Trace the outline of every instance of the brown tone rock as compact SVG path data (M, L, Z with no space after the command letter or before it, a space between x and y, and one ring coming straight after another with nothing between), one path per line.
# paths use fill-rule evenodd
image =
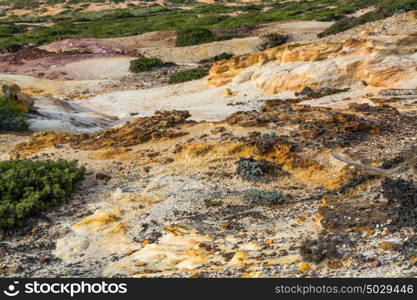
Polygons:
M367 37L329 42L315 42L302 44L296 43L287 44L256 53L233 57L232 59L214 63L209 73L207 81L211 86L220 86L233 82L239 83L251 80L256 80L256 86L265 94L273 94L285 91L300 91L306 86L318 88L329 86L340 88L363 82L370 86L381 87L392 87L404 80L415 80L416 76L417 60L411 55L416 52L417 39L415 35L400 35L395 36ZM382 63L383 57L393 57L390 60Z
M22 92L19 86L15 84L4 84L2 87L3 96L7 98L11 99L19 106L24 110L27 111L33 108L34 104L34 99L26 93Z

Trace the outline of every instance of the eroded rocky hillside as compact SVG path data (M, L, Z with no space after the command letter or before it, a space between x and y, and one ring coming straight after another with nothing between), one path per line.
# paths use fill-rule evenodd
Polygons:
M29 125L34 132L22 135L4 134L0 136L0 158L42 160L54 159L78 160L88 173L79 189L66 204L31 217L25 227L2 231L0 272L5 276L217 277L416 277L417 176L417 13L411 12L360 26L331 38L298 40L263 51L255 51L213 63L207 78L169 86L161 77L179 66L164 67L146 74L154 77L146 88L134 86L149 79L128 73L129 56L95 57L93 63L75 53L78 64L73 74L65 61L60 67L68 73L46 79L31 72L43 62L63 53L46 51L65 43L56 43L28 53L36 57L23 59L15 68L35 67L0 75L5 85L17 84L21 89L18 99L34 99ZM100 61L108 78L76 78L76 74L86 74ZM8 68L14 56L8 56L0 67Z

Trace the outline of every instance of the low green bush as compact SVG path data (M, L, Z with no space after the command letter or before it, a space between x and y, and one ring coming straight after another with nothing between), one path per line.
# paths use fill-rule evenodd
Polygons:
M272 34L268 34L261 37L263 41L263 43L259 46L260 50L264 50L275 47L279 46L287 42L288 38L288 36L275 33L270 33Z
M222 200L215 200L208 199L204 200L205 205L207 208L214 207L219 207L223 205L224 204Z
M207 30L213 30L225 28L238 28L274 22L290 20L317 20L321 21L338 20L350 13L371 6L378 6L388 9L393 13L417 9L417 0L358 0L340 1L320 0L310 1L304 0L300 2L285 1L257 4L244 4L232 7L222 3L214 4L190 3L190 9L185 10L178 8L184 4L160 7L153 5L146 7L88 12L77 12L77 7L67 5L67 9L53 16L19 16L15 14L9 14L7 18L3 18L0 23L5 24L36 22L55 23L51 26L25 26L25 32L15 33L11 36L0 37L0 48L5 45L18 45L22 46L46 44L56 40L86 37L105 38L129 36L141 34L146 32L180 30L188 28L203 28ZM199 42L203 42L216 40L230 38L232 36L220 37L206 31L200 36L204 40ZM71 0L77 3L89 3L89 0ZM46 0L55 3L64 3L64 0ZM361 18L364 20L372 18L371 14ZM230 13L241 11L247 12L234 15ZM263 7L271 7L264 12ZM193 1L183 0L188 3ZM29 0L28 3L35 1Z
M231 59L233 56L233 54L224 52L220 54L213 57L213 59L216 63L218 61Z
M11 25L0 25L0 37L9 37L20 33L24 31L24 27L23 26Z
M268 205L272 205L281 204L285 202L285 199L283 193L275 190L267 191L256 189L250 189L247 193L245 197L246 200L250 202L255 204Z
M206 28L195 27L191 28L188 28L177 31L176 46L179 47L189 46L212 42L226 40L234 38L241 37L236 35L216 35L210 30Z
M183 29L178 31L177 33L176 44L177 47L181 47L200 44L207 43L211 42L216 40L216 36L208 29L202 28L186 28L188 29Z
M28 125L26 117L26 113L17 105L12 101L4 97L0 97L0 132L7 131L23 131L28 130Z
M175 73L170 77L169 82L171 84L186 82L188 81L200 79L208 75L208 69L202 68L196 68L194 69L186 70Z
M150 71L155 68L160 67L167 66L171 66L175 64L173 63L167 62L163 62L161 59L153 57L150 58L146 57L142 57L137 59L130 61L130 65L129 70L132 72L136 73Z
M37 161L21 160L19 161L4 161L0 162L0 228L10 228L23 225L26 218L34 213L39 212L51 207L60 205L69 194L75 191L78 182L83 179L85 172L84 168L78 168L76 162L68 162L63 160L53 161Z
M264 160L256 160L251 157L249 158L240 158L236 163L236 172L242 180L255 181L262 181L267 174L271 172L271 165L268 161Z
M210 64L218 61L231 59L234 55L230 53L228 53L224 52L220 54L210 58L199 61L199 64Z
M393 15L397 10L392 8L381 7L375 11L369 12L359 17L345 17L341 19L336 22L331 26L324 31L319 34L318 33L318 37L323 37L345 31L351 28L364 24L368 22L372 22L378 20L384 19Z

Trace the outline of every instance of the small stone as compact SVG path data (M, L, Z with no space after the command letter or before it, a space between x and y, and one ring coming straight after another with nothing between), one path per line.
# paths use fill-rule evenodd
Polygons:
M16 274L21 272L22 270L22 266L19 264L13 264L15 265L11 265L8 269L8 272L11 274Z
M314 90L311 88L307 86L305 86L300 92L296 92L295 95L297 96L301 95L302 96L310 95L308 94L314 93Z
M381 262L377 260L375 260L370 263L371 268L375 268L380 266L381 264Z
M217 127L213 129L212 128L211 133L214 135L225 132L226 130L226 128L224 127Z
M381 233L381 236L385 237L386 236L390 233L389 232L387 228L385 227L384 227Z
M231 223L229 222L222 222L224 223L220 223L220 227L225 228L226 229L230 227Z
M409 260L409 262L413 263L417 262L417 257L411 257L407 260Z
M48 257L40 257L39 260L39 262L43 264L44 263L46 263L50 261L50 258Z
M221 93L221 95L226 96L235 96L236 94L237 93L233 92L228 88L224 89Z
M112 177L106 174L101 173L97 173L99 174L96 174L96 179L98 180L109 181Z
M392 251L394 250L394 246L393 242L389 242L385 241L384 242L380 242L379 245L380 248L385 251Z
M279 253L280 256L285 256L289 253L284 249L280 249L278 253Z
M144 240L141 244L142 247L144 247L149 244L150 244L150 241L148 240Z
M326 264L327 268L332 269L338 269L342 267L343 267L343 263L337 260L330 260L326 261Z
M299 267L299 270L303 272L305 271L309 271L311 268L309 264L305 262L301 263L300 263L298 267Z

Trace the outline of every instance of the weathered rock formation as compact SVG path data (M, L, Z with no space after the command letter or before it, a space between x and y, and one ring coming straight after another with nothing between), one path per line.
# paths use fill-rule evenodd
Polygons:
M238 84L249 81L255 81L257 87L265 94L273 94L288 91L301 91L306 85L317 88L330 87L341 88L359 84L365 86L389 88L411 88L417 84L417 35L413 34L383 35L374 35L368 30L358 37L331 42L295 43L287 44L261 52L235 57L229 60L216 62L212 67L207 82L214 87L232 83ZM417 23L414 18L412 21Z

